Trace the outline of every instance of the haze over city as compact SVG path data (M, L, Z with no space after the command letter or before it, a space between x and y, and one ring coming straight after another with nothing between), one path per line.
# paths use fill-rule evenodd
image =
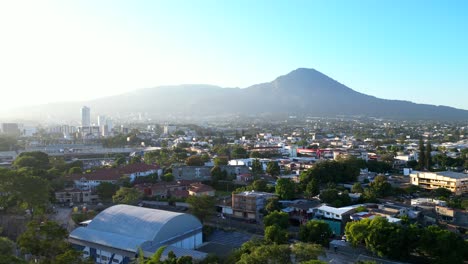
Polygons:
M172 84L194 84L199 83L242 88L255 84L270 81L281 75L300 67L313 68L359 92L387 99L395 99L467 109L468 87L468 60L466 28L468 21L466 16L467 4L462 1L362 1L357 4L350 1L295 1L291 2L251 1L139 1L135 3L126 1L1 1L0 6L0 28L2 35L0 46L0 88L4 95L0 109L7 112L14 107L64 101L79 101L119 94L143 88Z

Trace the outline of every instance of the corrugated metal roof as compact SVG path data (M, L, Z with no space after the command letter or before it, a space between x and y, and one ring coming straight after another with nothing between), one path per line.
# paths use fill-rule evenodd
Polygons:
M133 252L135 252L145 240L143 239L138 239L124 236L113 233L107 232L103 232L96 230L91 229L84 227L79 227L70 234L70 238L72 238L84 241L88 241L97 244L115 248Z
M98 214L87 227L81 227L76 229L70 234L70 238L86 241L120 249L134 251L142 245L142 243L147 242L159 244L184 235L202 228L200 221L195 217L189 214L179 213L161 210L125 205L117 205L109 208Z

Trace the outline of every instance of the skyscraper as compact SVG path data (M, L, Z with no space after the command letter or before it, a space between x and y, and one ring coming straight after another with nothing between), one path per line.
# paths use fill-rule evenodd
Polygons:
M82 127L89 127L91 125L90 116L90 108L86 106L83 106L81 109L81 123Z

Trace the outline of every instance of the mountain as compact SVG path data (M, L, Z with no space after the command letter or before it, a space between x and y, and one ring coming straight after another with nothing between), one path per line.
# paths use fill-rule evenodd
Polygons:
M468 120L468 111L445 106L438 106L414 103L407 101L382 99L357 92L346 86L313 69L299 68L270 82L254 85L243 89L237 88L224 88L208 85L193 85L163 86L138 90L129 93L107 97L85 102L76 102L60 103L38 106L28 109L29 113L45 116L51 114L71 117L75 119L79 119L79 110L82 105L90 106L94 114L104 114L112 116L123 115L130 113L145 112L151 116L168 117L184 117L238 115L259 115L263 114L278 115L305 115L320 116L357 115L401 119L429 119L452 120Z

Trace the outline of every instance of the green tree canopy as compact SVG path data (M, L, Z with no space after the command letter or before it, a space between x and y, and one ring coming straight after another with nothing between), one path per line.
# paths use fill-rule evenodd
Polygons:
M287 213L278 211L274 211L272 212L263 218L263 222L265 227L276 225L283 229L284 229L288 228L289 224L289 216Z
M18 244L23 253L29 253L40 259L45 263L50 263L55 260L57 256L69 250L69 245L65 240L68 234L66 230L58 225L56 222L50 221L43 222L35 220L28 223L26 230L18 238Z
M261 160L255 159L252 162L252 174L255 176L259 176L257 175L263 174L263 167L260 161Z
M283 244L287 243L288 239L288 233L287 231L276 224L272 225L265 228L265 240L269 242L270 243Z
M280 178L279 180L278 178L275 188L275 193L282 199L288 200L293 199L296 195L296 187L294 182L289 179L285 178Z
M100 199L107 201L112 200L113 195L119 190L119 186L118 186L115 184L108 182L102 182L96 187L96 191Z
M214 161L214 165L216 166L220 166L227 165L228 163L228 159L225 157L217 157L212 161Z
M273 161L269 161L271 162L268 162L266 172L272 176L278 176L280 173L280 168L277 162Z
M311 242L323 245L324 246L328 246L329 240L332 234L332 232L329 226L325 221L321 220L311 220L304 225L300 227L299 236L300 240L304 242Z
M121 187L112 197L113 202L117 204L126 204L133 205L137 204L141 197L142 197L142 193L136 189L135 188Z
M188 157L185 161L186 165L189 166L204 166L204 162L202 158L200 156L195 155Z
M252 184L252 189L256 191L264 192L268 191L267 182L264 180L258 179L260 180L255 180Z
M282 208L282 206L280 202L279 201L278 197L271 197L273 198L269 198L266 204L264 209L266 212L266 214L269 214L275 211L280 211Z
M189 196L186 201L189 205L189 209L191 213L199 219L202 223L207 219L212 216L215 212L215 201L214 197L208 196Z
M234 146L231 152L231 155L232 159L238 159L247 158L248 156L247 154L247 150L241 146L237 145L235 146Z
M354 193L363 193L364 190L361 184L362 183L357 182L355 183L354 183L351 189L351 192Z

